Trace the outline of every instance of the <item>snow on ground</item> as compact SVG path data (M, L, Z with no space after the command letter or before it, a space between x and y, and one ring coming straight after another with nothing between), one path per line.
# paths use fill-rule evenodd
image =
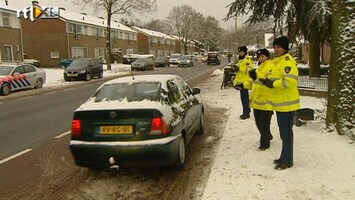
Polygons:
M52 69L44 69L46 73L46 79L47 79L43 87L60 87L64 85L77 84L81 83L80 82L80 81L75 82L75 81L66 82L63 77L64 69L54 68L50 68ZM104 77L115 76L123 75L128 74L130 73L131 67L130 65L122 64L116 64L116 63L111 65L111 70L107 70L107 65L104 65Z
M319 119L325 115L325 100L312 97L301 97L301 108L316 108L317 121L309 122L306 126L300 127L294 126L294 167L282 171L274 170L273 160L279 157L281 146L281 142L275 116L273 116L271 128L274 138L271 143L271 148L265 151L257 151L259 136L253 116L246 120L239 120L242 108L238 91L231 88L220 90L220 84L222 80L222 71L216 70L205 85L201 85L204 103L229 109L229 117L219 149L202 199L210 200L261 199L265 200L284 199L292 199L296 200L303 199L322 200L326 199L337 200L355 199L355 146L347 136L340 136L335 133L328 133L321 128L324 122ZM45 69L47 76L47 81L43 87L54 87L69 84L76 84L81 82L64 82L62 69ZM130 65L114 64L111 71L105 69L104 77L130 73Z
M271 130L274 137L271 143L271 148L265 151L257 151L259 136L253 116L245 121L239 119L242 109L239 92L231 88L220 90L219 85L223 76L212 76L209 81L209 91L204 91L204 101L208 104L228 108L230 113L221 143L206 187L204 193L203 200L221 200L252 199L273 200L278 199L297 200L304 199L321 200L328 199L333 200L337 199L341 200L354 199L355 195L355 146L347 136L339 136L336 132L328 133L321 128L325 121L318 119L309 123L305 126L299 127L294 126L294 167L280 171L274 169L273 160L279 157L281 149L281 143L275 114L272 120ZM301 108L316 108L317 116L325 116L325 99L301 96Z

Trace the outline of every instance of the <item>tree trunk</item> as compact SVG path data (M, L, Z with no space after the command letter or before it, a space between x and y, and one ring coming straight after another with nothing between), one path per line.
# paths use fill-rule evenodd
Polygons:
M328 91L328 101L326 123L328 128L334 125L338 133L341 135L345 134L350 136L355 137L355 126L354 122L355 112L355 98L354 100L355 92L355 59L353 53L355 50L354 37L354 28L348 25L355 24L355 14L351 9L355 6L348 0L332 0L332 28L331 39L332 37L331 46L331 62L329 74Z
M111 70L111 57L112 53L111 44L111 26L112 8L112 1L109 1L107 9L107 19L106 36L106 56L107 66L107 70Z
M312 77L320 77L320 43L321 43L318 30L314 28L310 30L309 47L309 66L310 64L309 71L309 76Z

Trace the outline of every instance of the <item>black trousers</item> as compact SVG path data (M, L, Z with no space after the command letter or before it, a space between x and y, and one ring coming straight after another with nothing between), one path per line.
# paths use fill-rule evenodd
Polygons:
M293 130L292 128L293 124L293 120L295 116L295 111L291 111L293 112L276 112L278 125L279 127L280 135L282 142L282 149L280 157L281 161L282 162L286 164L293 164Z
M273 112L274 111L266 111L262 110L254 109L254 113L256 125L260 133L260 147L269 148L270 146L270 141L273 137L270 131L270 125Z

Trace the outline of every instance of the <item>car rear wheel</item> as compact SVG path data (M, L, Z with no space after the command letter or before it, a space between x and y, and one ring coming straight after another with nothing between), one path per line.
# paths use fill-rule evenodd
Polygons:
M179 148L178 152L178 156L177 160L175 164L176 169L180 170L182 169L185 162L186 154L186 150L185 146L186 144L184 135L181 135L180 140Z
M91 79L91 74L89 73L87 73L85 77L86 82L87 81L90 81Z
M1 87L1 94L5 96L10 94L11 93L11 89L9 84L8 83L4 83Z
M35 88L38 89L43 87L43 80L42 79L38 79L36 82Z

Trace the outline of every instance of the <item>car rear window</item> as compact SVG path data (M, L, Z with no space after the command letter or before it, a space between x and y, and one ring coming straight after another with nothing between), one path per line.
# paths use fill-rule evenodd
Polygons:
M9 75L14 68L14 66L0 66L0 75Z
M160 82L135 82L133 83L117 83L105 85L98 90L94 96L95 102L110 101L122 101L126 99L128 102L135 101L141 101L145 100L154 101L160 101L160 90L161 86Z

